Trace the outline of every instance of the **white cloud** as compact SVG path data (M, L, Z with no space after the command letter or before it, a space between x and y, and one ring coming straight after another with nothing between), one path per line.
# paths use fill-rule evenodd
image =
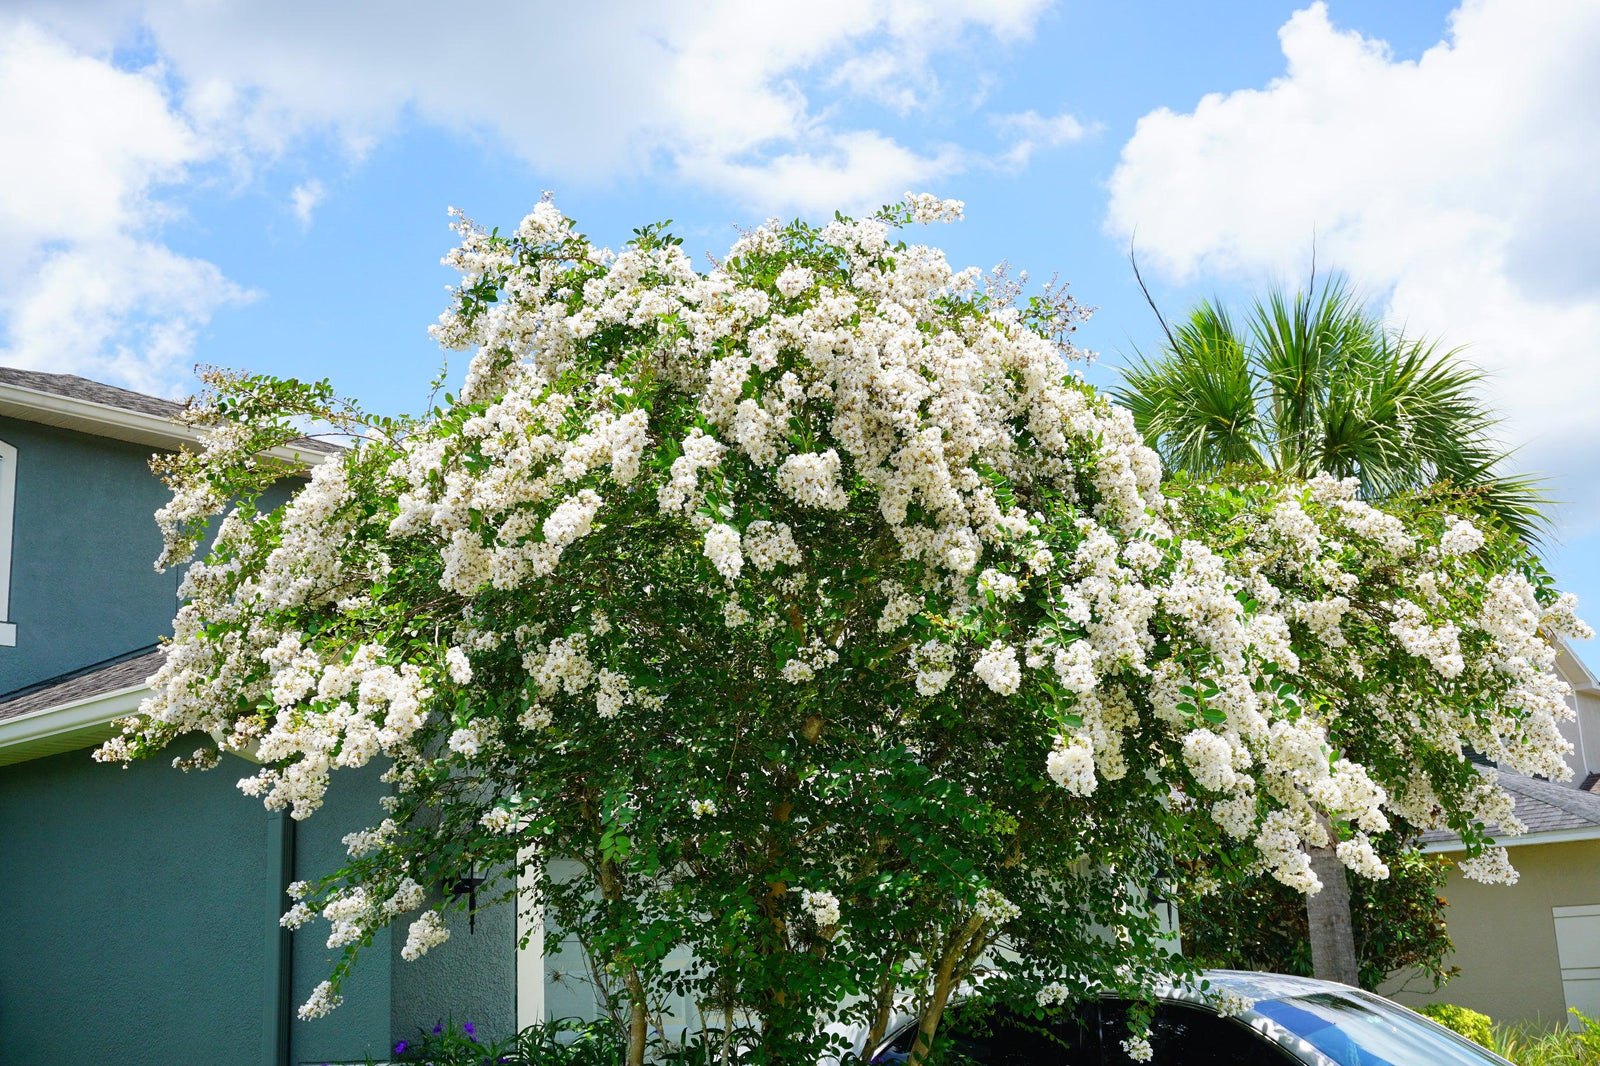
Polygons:
M765 213L868 207L984 163L983 154L939 140L898 139L875 127L882 108L937 117L942 107L973 113L998 47L1027 38L1047 0L812 0L801 8L733 0L626 0L604 4L503 4L483 24L458 24L428 0L330 4L317 0L260 4L182 0L11 0L0 23L0 277L5 362L94 373L162 391L175 388L194 337L218 308L250 298L207 262L178 255L162 243L161 228L193 184L229 176L240 186L318 137L336 137L354 162L403 123L424 122L497 143L559 182L592 183L644 175L734 197L740 210ZM318 181L307 181L291 191L288 208L307 227L327 192ZM129 47L154 65L134 72L112 61ZM1042 144L1064 127L1045 125L1017 136Z
M1028 164L1035 150L1041 147L1055 147L1080 140L1093 130L1069 111L1050 117L1041 116L1034 109L1025 112L995 116L992 121L1000 135L1010 142L1010 147L1002 158L1007 165L1020 168Z
M325 200L326 190L319 180L313 179L299 184L291 191L290 198L291 210L303 228L309 228L315 209Z
M1448 37L1414 61L1397 61L1384 43L1333 27L1321 2L1297 13L1279 30L1288 70L1264 88L1208 95L1187 115L1161 109L1142 117L1111 180L1108 228L1125 239L1136 227L1142 256L1173 280L1214 272L1250 278L1302 271L1314 234L1319 258L1349 270L1357 283L1388 292L1390 316L1410 329L1469 346L1467 356L1492 372L1494 397L1507 413L1506 440L1523 445L1522 464L1557 476L1559 492L1574 501L1575 532L1600 519L1600 263L1600 63L1600 6L1589 0L1469 0L1451 15Z
M735 0L641 0L601 5L530 3L497 8L490 25L467 33L443 22L437 5L419 0L396 0L377 7L295 0L269 5L148 0L102 0L69 9L41 2L34 12L90 49L107 50L130 25L142 25L185 85L189 112L204 129L237 131L260 151L281 151L297 131L332 129L356 141L384 132L408 114L451 128L485 132L557 178L588 181L628 174L661 173L739 195L748 209L778 210L815 204L819 196L810 182L819 174L851 204L897 195L922 174L950 172L952 155L941 145L918 148L841 118L841 104L866 100L904 111L937 106L944 92L934 69L939 56L957 53L981 68L974 52L1027 37L1047 0L813 0L800 8ZM864 135L879 143L859 176L838 172L838 163L866 153Z
M0 322L0 360L11 365L113 378L161 393L172 391L186 368L194 335L217 308L248 297L208 262L178 255L153 239L172 211L157 198L159 188L183 180L191 167L206 160L210 150L170 105L154 72L127 72L74 52L57 39L27 25L0 23Z

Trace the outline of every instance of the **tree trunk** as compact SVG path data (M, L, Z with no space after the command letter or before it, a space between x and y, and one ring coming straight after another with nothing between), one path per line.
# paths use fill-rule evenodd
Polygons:
M636 999L630 1001L630 1014L629 1037L626 1066L643 1066L646 1045L647 1029L647 1017L644 1005Z
M619 957L616 961L623 978L629 1001L628 1045L626 1066L643 1066L648 1032L648 1019L645 990L636 970L626 958ZM603 898L612 902L620 902L622 894L613 864L607 859L601 859L599 866L600 882Z
M983 920L975 915L952 939L942 957L935 975L930 1001L920 1020L918 1035L910 1051L907 1066L922 1066L928 1055L945 1007L953 990L967 975L960 971L960 965L968 956L968 951L974 940L982 932Z
M1308 849L1313 871L1322 883L1321 891L1307 896L1306 905L1313 971L1316 978L1359 987L1359 966L1355 948L1347 871L1337 857L1335 832L1327 818L1323 816L1322 823L1328 837L1328 846Z
M862 1051L863 1058L870 1058L884 1038L891 1018L896 984L894 969L898 959L892 956L885 967L874 995L872 1021Z

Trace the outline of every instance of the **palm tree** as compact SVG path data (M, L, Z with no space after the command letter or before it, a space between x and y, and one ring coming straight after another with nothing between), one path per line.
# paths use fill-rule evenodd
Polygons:
M1321 472L1360 479L1364 497L1382 499L1426 491L1533 542L1546 530L1546 498L1533 479L1504 472L1508 455L1493 435L1499 420L1480 398L1483 373L1460 359L1460 353L1386 327L1341 280L1290 297L1277 290L1254 305L1243 327L1220 305L1205 300L1167 335L1168 343L1154 359L1139 354L1123 372L1127 384L1113 391L1170 470L1208 476L1231 466L1271 470L1291 478Z
M1126 384L1113 392L1170 471L1211 477L1230 469L1302 479L1321 471L1360 479L1362 495L1375 500L1424 493L1534 543L1547 528L1546 498L1533 479L1504 472L1509 455L1495 440L1496 417L1478 396L1484 377L1452 351L1386 327L1338 278L1318 289L1314 279L1309 291L1289 296L1278 290L1254 304L1242 329L1225 308L1207 300L1173 330L1162 320L1168 343L1155 358L1139 355L1123 372ZM1312 864L1325 888L1306 901L1314 975L1355 985L1359 981L1346 875L1331 846L1312 850Z

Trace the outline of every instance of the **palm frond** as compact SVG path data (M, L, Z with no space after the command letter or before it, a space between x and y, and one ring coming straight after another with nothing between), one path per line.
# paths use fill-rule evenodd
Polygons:
M1140 356L1122 371L1126 385L1111 390L1120 403L1129 408L1142 435L1169 468L1206 473L1234 463L1261 463L1261 427L1257 399L1257 381L1245 348L1224 312L1213 304L1204 303L1173 332L1177 349L1166 349L1156 359Z
M1114 396L1132 411L1139 429L1170 470L1209 477L1234 466L1272 469L1294 478L1321 472L1360 479L1364 496L1377 499L1424 494L1536 544L1548 533L1550 499L1538 478L1506 473L1510 455L1496 435L1498 419L1483 398L1483 375L1455 350L1387 328L1341 277L1310 293L1270 292L1253 304L1243 333L1219 304L1205 300L1168 335L1169 343L1152 359L1137 353Z

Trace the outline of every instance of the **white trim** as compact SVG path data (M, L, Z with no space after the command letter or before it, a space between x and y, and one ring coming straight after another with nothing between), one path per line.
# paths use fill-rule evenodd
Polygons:
M1591 916L1600 916L1600 905L1583 905L1579 906L1553 907L1552 912L1554 918L1586 917Z
M536 860L537 850L529 848L518 856L523 865L518 874L515 902L517 947L515 965L516 993L516 1024L518 1031L545 1021L545 986L546 980L544 950L545 935L542 906L538 901L542 869ZM529 938L526 947L521 946L524 934Z
M1495 838L1495 846L1512 847L1600 839L1600 826L1586 826L1572 829L1532 833L1520 836ZM1421 850L1425 853L1442 853L1464 851L1466 846L1458 839L1428 843Z
M16 643L16 629L9 616L10 586L13 565L13 541L16 473L18 450L12 445L0 440L0 646L14 647Z
M141 684L38 710L0 721L0 749L6 748L88 728L106 725L116 719L136 712L143 699L150 691L147 685Z
M116 439L168 448L199 443L199 431L172 418L0 382L0 414L28 421L77 430ZM267 456L304 467L317 465L330 454L285 444L265 452Z
M1593 695L1600 694L1600 681L1563 636L1556 639L1558 650L1558 660L1557 673L1577 692ZM1559 655L1564 655L1576 669L1577 677L1568 676L1568 671L1560 669Z

